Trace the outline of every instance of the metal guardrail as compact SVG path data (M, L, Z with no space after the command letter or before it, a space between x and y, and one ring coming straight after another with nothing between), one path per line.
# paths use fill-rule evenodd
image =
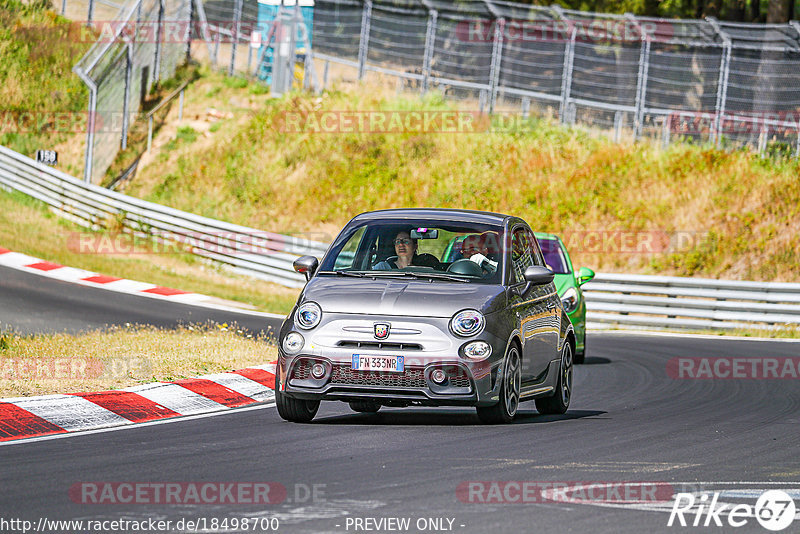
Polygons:
M598 273L593 281L584 286L588 322L638 326L705 329L800 327L800 283L746 282L662 276Z
M112 225L120 225L131 234L152 238L160 242L178 243L184 245L191 253L223 264L238 272L291 287L303 287L305 278L293 270L292 263L299 255L310 254L322 257L329 245L298 237L266 232L200 216L142 200L86 183L0 145L0 187L19 191L44 202L59 214L83 226L95 229Z
M44 202L60 215L86 227L95 228L120 225L132 234L167 242L184 244L193 254L224 264L234 271L292 287L303 287L304 277L293 271L292 262L300 255L309 254L322 257L329 245L298 237L266 232L200 216L142 200L86 183L0 145L0 187L19 191ZM587 322L629 326L713 329L793 327L800 326L800 283L737 282L694 278L598 273L593 281L584 287L587 304Z

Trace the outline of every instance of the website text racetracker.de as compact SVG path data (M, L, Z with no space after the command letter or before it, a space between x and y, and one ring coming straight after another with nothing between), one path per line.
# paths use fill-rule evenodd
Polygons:
M0 532L26 534L30 532L49 533L63 532L104 534L109 533L148 532L224 532L229 530L233 532L266 532L277 531L280 527L280 520L274 517L238 518L197 517L172 520L151 519L133 520L126 519L70 520L58 520L42 517L35 521L16 518L0 518Z

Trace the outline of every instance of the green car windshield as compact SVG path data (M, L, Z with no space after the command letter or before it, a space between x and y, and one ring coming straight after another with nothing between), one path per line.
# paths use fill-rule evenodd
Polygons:
M372 221L350 228L339 236L320 266L319 273L359 276L425 278L483 283L500 283L503 269L503 227L474 223L434 220L412 220L408 221ZM410 264L404 267L398 256L410 257Z

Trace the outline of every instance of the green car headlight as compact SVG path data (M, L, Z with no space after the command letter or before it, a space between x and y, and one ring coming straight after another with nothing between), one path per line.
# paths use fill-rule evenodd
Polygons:
M579 302L577 290L573 287L570 287L564 294L561 298L564 309L566 313L570 313L577 309Z

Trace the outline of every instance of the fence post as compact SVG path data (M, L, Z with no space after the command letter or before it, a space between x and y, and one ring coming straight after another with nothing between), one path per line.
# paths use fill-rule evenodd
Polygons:
M164 19L165 5L165 0L159 0L158 16L157 23L157 31L154 55L154 69L152 82L157 83L160 79L161 60L162 52L162 44Z
M506 20L503 18L495 19L495 25L494 38L490 71L489 108L489 114L493 114L497 96L497 87L499 80L499 75L502 58L504 29Z
M62 0L62 4L61 13L62 16L65 16L66 10L67 0Z
M133 63L133 40L127 42L127 55L125 77L125 82L123 106L123 111L121 137L120 142L121 150L125 150L127 147L127 137L129 125L130 105L130 92L132 79Z
M622 111L616 111L614 117L614 143L620 143L621 139L622 121Z
M242 0L236 0L234 11L234 20L232 44L231 54L231 58L228 75L233 76L235 69L235 65L237 49L241 24L242 10Z
M435 39L438 22L438 12L435 10L430 10L427 25L427 29L425 46L423 64L423 80L421 86L421 91L424 95L428 91L432 59L435 47Z
M565 47L565 54L562 75L561 99L559 113L560 122L565 123L567 118L566 116L569 104L572 81L572 73L574 58L574 48L577 32L577 27L573 25L570 38Z
M522 116L525 120L529 117L530 111L530 105L531 101L529 97L523 97L521 103L521 110Z
M91 27L93 24L94 4L94 0L89 0L88 4L87 15L87 26Z
M643 121L644 109L646 101L646 92L649 69L649 63L651 43L649 35L642 33L642 38L639 62L639 71L638 75L635 105L634 136L635 141L641 136L643 125Z
M800 121L798 121L797 132L796 144L794 156L796 158L800 157Z
M728 34L721 29L717 20L713 17L706 17L707 21L723 41L723 45L720 64L715 107L715 113L713 137L715 145L719 147L722 141L721 136L727 96L727 89L731 55L732 44Z
M670 131L672 119L672 115L665 115L662 130L662 148L667 148L670 143Z
M358 68L358 80L362 80L364 76L367 56L371 22L373 5L371 0L365 0L362 15L362 20L360 40L359 45Z
M758 145L758 153L763 154L766 150L767 141L768 139L769 129L768 125L763 125L759 134Z

